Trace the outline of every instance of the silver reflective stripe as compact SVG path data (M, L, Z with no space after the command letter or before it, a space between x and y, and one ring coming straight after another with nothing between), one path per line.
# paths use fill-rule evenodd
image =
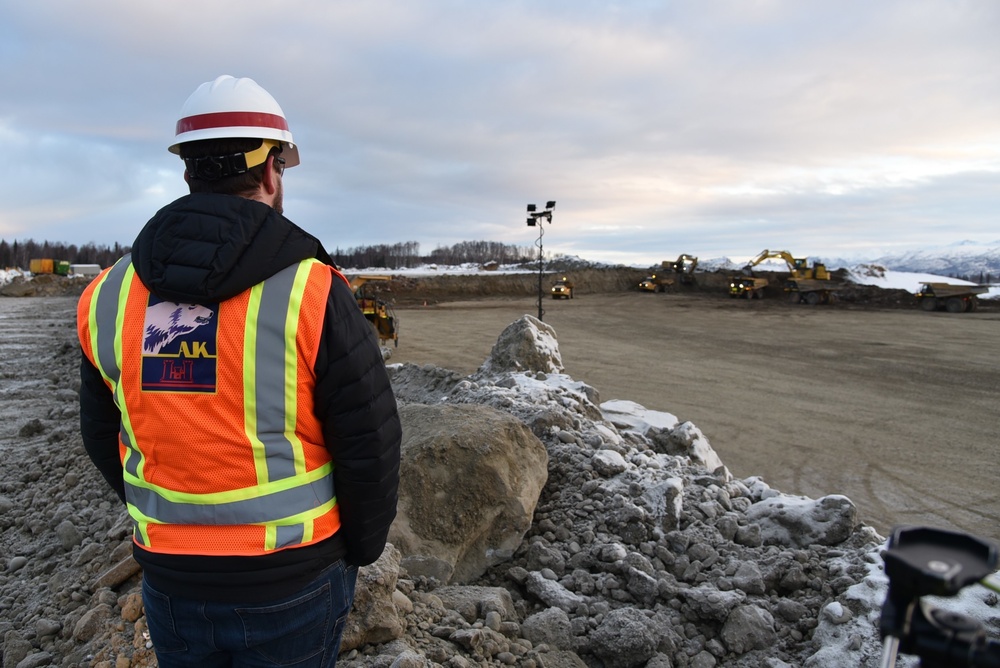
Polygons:
M121 372L115 351L115 342L117 334L116 324L121 300L121 293L125 277L131 264L130 255L125 255L109 271L102 282L96 300L95 313L97 322L101 325L97 329L97 344L95 353L100 369L116 388L120 378Z
M158 523L194 525L236 525L270 523L302 513L314 511L332 498L333 476L332 472L310 483L258 497L227 502L199 503L189 503L170 501L151 489L127 485L129 502L136 507L147 517Z
M285 388L286 370L284 354L286 342L285 327L298 264L286 268L263 282L258 319L255 356L256 362L256 420L258 437L265 449L268 480L273 481L292 477L296 474L294 446L285 435L286 421Z
M131 256L127 253L109 270L102 282L96 297L94 326L96 330L97 340L95 355L100 370L111 383L117 401L122 401L122 394L118 386L121 379L120 363L116 351L117 323L120 310L123 306L130 283L127 286L125 280L131 268ZM124 469L133 475L137 475L137 469L141 461L141 455L133 448L130 436L123 421L120 431L120 437L127 450Z
M296 545L302 543L304 539L304 524L298 524L290 526L280 526L276 527L276 540L275 549Z

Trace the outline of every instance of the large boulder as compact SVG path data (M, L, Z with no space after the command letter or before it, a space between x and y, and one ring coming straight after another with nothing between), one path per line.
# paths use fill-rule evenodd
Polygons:
M482 575L488 567L510 558L531 525L534 510L547 477L548 456L545 447L524 424L508 414L483 405L436 405L410 404L399 407L403 430L400 476L400 497L397 516L390 530L389 539L403 554L402 565L410 575L433 577L444 583L466 583Z

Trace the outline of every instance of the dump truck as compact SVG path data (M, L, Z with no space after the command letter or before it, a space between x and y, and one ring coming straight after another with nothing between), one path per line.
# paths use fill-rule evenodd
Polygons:
M759 277L747 276L734 276L730 278L729 287L729 293L731 298L761 299L764 297L765 289L769 283L768 279Z
M790 273L789 279L785 282L784 290L788 293L791 303L803 303L811 305L826 304L834 301L834 285L829 272L823 263L815 262L810 266L806 258L795 258L787 251L773 251L765 249L749 262L743 269L743 276L753 276L753 267L767 259L776 258L784 261Z
M569 278L564 276L557 280L551 287L550 291L553 299L574 299L574 283Z
M667 288L674 284L674 280L664 273L658 274L651 274L645 277L638 285L638 290L646 292L666 292Z
M398 348L398 319L391 303L380 297L378 291L372 289L369 283L374 282L391 280L391 276L383 275L359 275L350 279L350 284L359 307L366 319L371 323L381 345L391 340Z
M987 293L990 289L986 286L972 285L959 285L940 282L924 283L915 296L921 309L927 311L945 310L950 313L975 312L978 308L978 295Z

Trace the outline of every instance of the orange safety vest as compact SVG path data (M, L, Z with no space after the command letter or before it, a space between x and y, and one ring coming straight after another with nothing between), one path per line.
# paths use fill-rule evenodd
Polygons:
M102 374L122 415L119 441L128 510L134 524L133 540L146 549L157 553L252 556L315 543L333 535L341 527L333 482L333 463L324 442L321 422L314 414L315 363L331 283L337 277L347 282L339 272L316 260L301 260L233 298L214 304L181 304L157 299L137 278L129 255L124 257L89 284L78 305L78 333L85 355Z

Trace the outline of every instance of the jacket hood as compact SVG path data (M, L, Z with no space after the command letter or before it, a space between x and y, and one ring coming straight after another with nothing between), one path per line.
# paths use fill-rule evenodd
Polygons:
M333 266L332 261L320 242L266 204L238 196L214 194L192 194L178 199L157 212L139 233L132 246L132 261L139 279L156 296L181 303L217 302L233 297L290 265L313 257Z

